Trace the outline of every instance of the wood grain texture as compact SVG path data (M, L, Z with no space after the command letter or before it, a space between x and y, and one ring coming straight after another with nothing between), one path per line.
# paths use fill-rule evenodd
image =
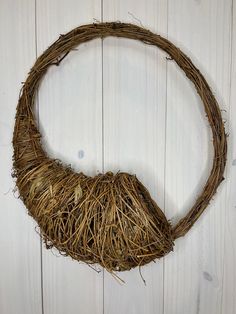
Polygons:
M104 121L104 163L105 171L126 171L134 174L147 186L153 197L158 203L160 207L164 207L165 132L166 71L166 61L165 54L153 47L142 44L138 42L126 39L106 38L103 44L103 77ZM117 283L111 275L105 272L104 291L104 313L108 314L123 313L162 313L163 309L163 259L140 269L146 282L145 286L139 273L139 268L128 272L118 274L125 282L124 286ZM127 21L147 27L166 36L167 26L167 2L151 1L146 2L138 1L105 1L103 3L103 21Z
M223 282L224 244L226 205L226 184L223 184L218 191L217 195L200 220L185 237L176 241L175 253L165 258L165 275L164 293L165 313L221 313L221 302ZM210 167L212 154L211 136L201 104L191 85L171 60L168 65L167 96L166 174L166 214L175 220L182 215L193 203L204 183L207 178L207 171ZM203 73L211 86L219 102L222 109L228 110L229 106L230 67L230 47L231 1L173 1L169 0L168 36L188 54Z
M40 314L42 309L41 300L40 246L39 236L34 229L36 225L31 218L27 215L27 211L20 200L17 197L17 193L12 193L15 185L11 175L13 150L11 142L14 123L14 119L21 83L26 76L29 68L35 59L35 27L34 2L29 0L17 1L2 0L0 3L0 39L2 43L0 51L0 113L0 149L1 153L0 172L0 210L1 214L0 225L0 248L1 252L0 265L0 314L31 313Z
M40 124L44 134L44 139L51 156L58 157L65 162L70 164L78 171L83 171L87 174L94 175L102 170L102 120L101 55L101 40L97 40L78 47L78 50L73 52L57 67L50 69L42 84L39 94L39 108ZM93 313L102 313L103 295L103 272L98 273L86 265L61 256L55 250L53 255L51 251L47 251L43 245L43 270L44 314L73 314L78 312L86 314ZM68 1L38 1L37 10L37 46L39 55L50 44L62 34L81 24L93 22L93 18L100 20L101 5L99 1L88 1L84 2L75 0Z

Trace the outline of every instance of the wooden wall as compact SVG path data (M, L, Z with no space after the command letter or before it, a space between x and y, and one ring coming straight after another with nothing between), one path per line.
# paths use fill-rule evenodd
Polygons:
M236 137L236 0L62 0L0 0L0 213L0 314L127 314L235 314L236 308ZM146 281L145 287L137 269L119 274L126 284L121 285L106 271L97 272L85 265L59 255L56 250L48 251L41 243L36 225L17 196L11 176L12 160L12 137L15 111L20 88L36 58L60 35L79 25L98 21L121 21L135 23L167 37L186 52L207 78L220 104L229 137L228 163L224 181L206 212L185 238L177 239L174 252L162 259L142 268L142 274ZM201 190L210 170L212 153L210 129L200 101L191 85L172 60L167 60L166 54L155 48L127 39L108 38L103 41L95 40L80 46L57 67L50 69L39 90L36 110L48 152L79 170L91 175L108 170L135 173L149 189L153 197L164 210L168 218L175 222L187 211Z

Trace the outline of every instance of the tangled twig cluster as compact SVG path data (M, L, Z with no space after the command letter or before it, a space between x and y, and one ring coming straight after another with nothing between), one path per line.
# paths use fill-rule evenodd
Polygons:
M170 252L173 248L174 239L185 235L206 208L222 180L225 166L227 145L225 132L220 110L216 100L203 76L184 53L168 40L141 27L131 24L110 22L86 25L81 26L60 37L39 57L32 68L24 85L18 102L13 141L14 151L14 173L21 198L28 209L29 213L37 222L40 228L42 236L48 248L54 246L62 253L89 264L99 263L109 271L129 270L133 267L143 265ZM91 177L75 172L69 167L56 160L49 158L41 144L41 137L33 111L36 92L40 82L50 66L57 64L73 49L80 44L96 38L104 38L109 36L123 37L138 40L146 44L156 46L168 53L171 58L175 61L193 83L202 101L212 130L214 150L214 158L211 172L201 194L185 217L172 227L162 211L152 199L148 191L135 176L125 173L114 174L110 172Z

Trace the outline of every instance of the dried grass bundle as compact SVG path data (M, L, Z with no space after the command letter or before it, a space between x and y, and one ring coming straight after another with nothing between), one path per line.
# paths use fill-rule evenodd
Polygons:
M203 76L186 55L168 40L145 29L131 24L113 22L85 25L81 26L62 36L46 50L37 60L31 70L21 92L17 108L13 140L14 152L14 174L20 195L30 214L37 222L40 227L42 236L48 248L54 246L63 254L69 255L76 260L83 261L89 264L99 263L109 271L129 270L133 267L143 265L170 252L173 248L173 241L177 238L185 235L206 208L222 180L226 161L226 152L227 148L225 132L220 110L216 100ZM187 215L172 227L161 210L152 199L148 191L135 176L125 173L114 174L110 172L91 177L75 172L69 167L56 160L49 158L41 145L41 137L33 111L35 95L41 80L50 66L57 64L74 48L80 44L99 37L104 38L108 36L123 37L138 40L146 44L157 46L168 53L193 83L202 101L212 130L214 150L214 158L211 172L202 192Z

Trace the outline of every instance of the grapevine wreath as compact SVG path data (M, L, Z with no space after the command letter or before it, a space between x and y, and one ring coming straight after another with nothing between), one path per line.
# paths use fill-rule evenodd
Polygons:
M203 76L186 55L170 41L148 30L133 24L112 22L84 25L76 28L66 34L61 36L39 57L30 71L22 89L17 108L13 140L14 151L13 162L14 174L20 197L31 215L38 224L47 248L55 247L62 253L70 256L74 259L90 264L98 263L109 271L122 271L146 264L155 259L163 256L173 250L174 240L186 234L206 208L222 180L226 161L227 142L224 126L218 104L208 84ZM135 175L120 172L116 174L109 172L91 177L84 174L75 172L72 168L55 159L49 157L42 146L41 137L33 111L35 96L41 81L50 66L59 64L62 59L73 49L80 44L96 38L105 38L109 36L121 37L138 40L146 44L156 46L166 52L178 65L194 85L202 101L213 134L214 157L211 171L202 192L188 213L176 225L172 226L162 211L154 201L147 190Z

